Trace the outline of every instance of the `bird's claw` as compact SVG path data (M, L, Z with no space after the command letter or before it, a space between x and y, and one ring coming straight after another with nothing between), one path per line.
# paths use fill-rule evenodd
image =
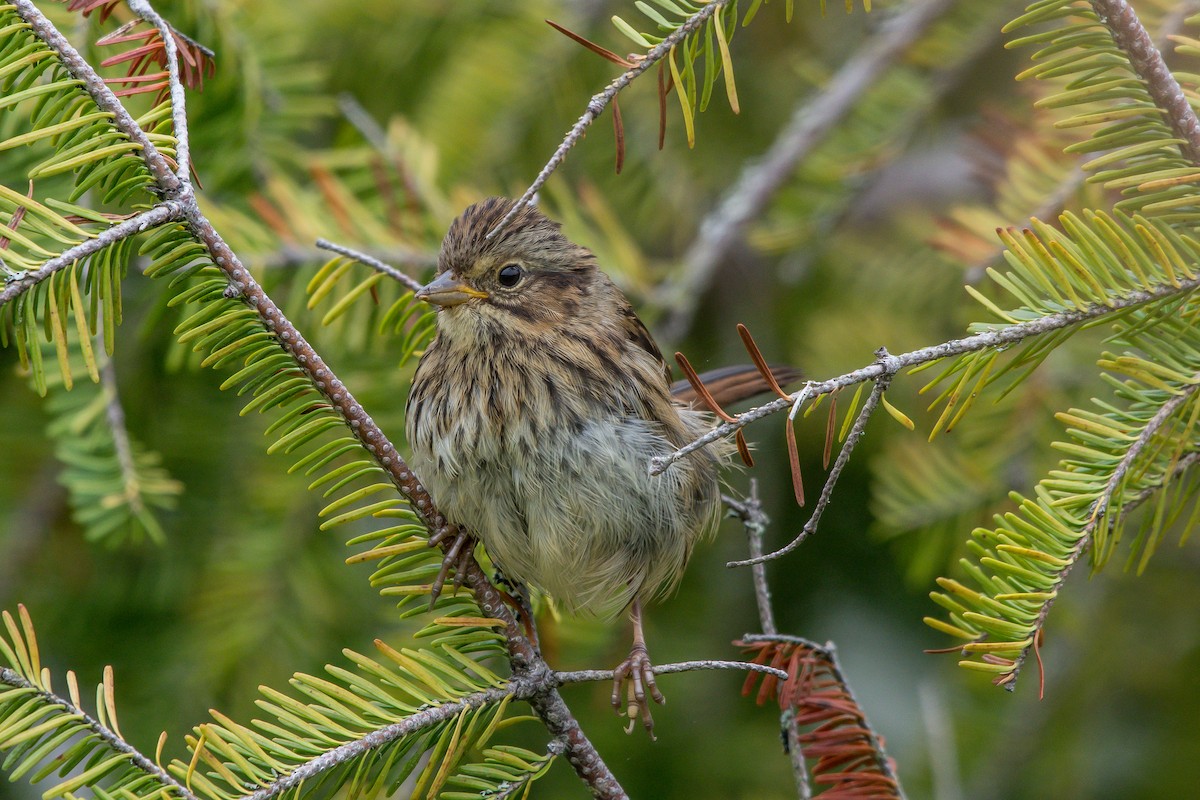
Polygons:
M474 550L475 540L473 536L463 529L445 525L429 537L429 546L437 546L450 539L451 543L445 550L440 570L430 586L430 609L432 609L443 590L452 568L455 572L452 589L455 594L461 586L465 578L467 566Z
M647 696L647 690L651 699L661 705L665 704L665 698L656 684L653 668L645 645L640 642L635 642L628 657L614 671L611 702L614 709L620 716L625 716L630 720L625 732L630 733L639 717L651 740L655 740L654 725ZM627 705L622 709L621 694L624 685Z

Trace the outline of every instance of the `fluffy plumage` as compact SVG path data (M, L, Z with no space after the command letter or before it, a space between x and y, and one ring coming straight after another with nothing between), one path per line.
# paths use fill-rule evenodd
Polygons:
M717 445L653 478L646 473L650 458L670 452L709 429L711 417L671 398L670 375L660 351L622 293L598 267L594 254L563 236L559 225L529 206L491 240L485 236L512 206L512 200L493 198L470 207L449 227L439 256L438 277L421 295L438 306L437 335L419 363L409 399L406 426L415 470L446 517L476 533L505 575L549 593L568 612L605 616L674 588L696 542L714 529L719 513L718 463L727 459L728 445Z

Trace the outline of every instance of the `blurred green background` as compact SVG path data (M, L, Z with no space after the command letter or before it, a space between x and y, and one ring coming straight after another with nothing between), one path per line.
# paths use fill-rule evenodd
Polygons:
M1095 578L1078 568L1053 611L1045 647L1045 700L1030 667L1012 695L924 650L950 644L923 624L935 575L951 573L971 528L1005 507L1007 490L1029 488L1053 463L1054 413L1096 392L1097 335L1055 355L1016 397L978 410L954 433L928 446L923 377L899 377L888 397L917 423L913 433L881 414L872 421L815 538L768 568L781 630L837 645L847 677L896 761L908 796L940 798L1157 798L1193 796L1200 779L1200 641L1194 606L1200 591L1196 547L1164 548L1140 578L1112 566ZM387 431L401 437L409 369L397 370L384 342L341 329L321 333L319 315L303 309L303 285L320 261L311 244L319 235L354 246L433 252L448 221L472 199L523 192L588 102L619 70L543 24L546 16L619 53L635 49L608 21L612 13L649 28L625 0L258 2L156 3L180 30L216 50L217 74L189 97L194 159L214 221ZM54 672L75 669L86 684L114 665L122 731L146 752L166 729L168 754L182 753L182 735L214 708L246 721L259 684L282 687L290 674L340 662L342 647L369 653L374 637L399 643L411 630L368 585L369 565L345 566L344 535L317 531L319 502L279 456L266 456L261 417L238 417L239 399L217 389L225 375L197 369L174 343L159 287L130 274L115 364L129 429L187 486L176 510L162 515L166 543L107 546L84 541L67 508L41 401L18 375L13 352L0 353L0 608L29 607ZM1020 13L1020 4L962 0L883 73L763 209L701 295L683 334L659 344L684 351L699 369L746 360L733 325L747 322L766 356L822 379L865 365L881 344L896 353L957 337L984 312L961 290L983 261L943 219L959 210L999 204L1014 225L1038 209L1038 195L1018 209L1004 192L1004 163L1027 145L1065 172L1061 136L1030 108L1035 91L1014 81L1028 54L1004 50L999 25ZM622 174L614 174L614 134L606 113L542 193L545 206L598 254L655 331L674 310L662 303L704 218L787 124L903 5L877 2L870 14L799 0L790 25L778 0L732 40L741 114L731 113L719 83L689 150L674 95L669 97L666 145L656 150L658 105L651 74L620 95L627 149ZM602 685L570 687L565 695L631 796L646 798L794 798L776 712L739 696L740 674L702 672L661 679L669 703L656 712L658 742L623 733ZM749 573L723 567L747 548L739 526L727 521L715 543L697 552L679 594L649 612L647 636L656 662L737 656L730 640L758 628ZM367 138L346 109L375 120L410 192L396 238L353 239L315 188L319 163L369 199ZM792 502L781 418L769 418L747 430L759 464L728 479L735 492L756 478L772 522L767 546L788 542L808 516ZM544 636L551 663L567 669L612 667L628 647L625 625L546 620ZM822 486L823 408L797 427L810 503ZM533 792L540 797L586 796L572 772L562 763ZM97 28L59 10L54 13L87 56ZM36 787L0 782L0 799L35 797ZM4 184L22 185L16 165L0 163ZM540 732L531 726L518 739L539 750ZM1171 4L1147 4L1146 17L1158 20ZM391 205L363 206L384 218Z

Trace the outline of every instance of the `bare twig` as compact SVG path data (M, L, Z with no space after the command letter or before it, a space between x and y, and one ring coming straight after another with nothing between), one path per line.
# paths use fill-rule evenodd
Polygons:
M757 480L751 478L749 492L744 501L726 496L722 498L725 503L742 521L747 535L749 552L752 560L760 558L763 553L763 538L769 521L761 506L757 491ZM813 796L798 724L795 714L788 710L781 715L781 726L787 741L786 751L789 757L799 800L808 800ZM765 564L760 561L752 565L751 570L762 633L768 636L778 635L778 631L774 616Z
M1148 291L1142 290L1131 291L1108 302L1089 305L1082 310L1066 311L908 352L894 357L899 370L914 367L966 353L990 349L1003 349L1031 337L1101 319L1119 311L1189 293L1200 287L1200 277L1181 281L1177 285L1165 284ZM728 435L753 422L792 407L802 393L806 400L846 387L876 379L886 371L879 361L870 365L828 380L808 382L803 389L787 398L780 398L736 416L734 422L722 422L711 430L668 455L652 458L649 463L649 475L659 475L680 459L719 439Z
M741 520L746 532L751 560L757 559L763 552L763 540L769 519L763 511L757 492L757 480L752 478L750 482L749 492L744 501L723 495L723 501ZM764 563L756 561L752 566L752 576L762 632L768 636L778 633L771 602L770 590Z
M867 423L880 402L893 377L900 368L897 358L891 356L881 347L878 363L884 365L884 371L877 377L872 391L859 413L827 477L820 496L808 521L794 539L782 548L767 554L755 556L745 560L728 562L727 567L751 566L781 557L795 549L806 539L815 532L822 516L832 497L833 490L864 431Z
M748 166L717 207L701 223L697 237L683 258L683 266L678 276L664 290L663 307L673 309L660 326L660 332L668 340L678 339L689 325L703 289L739 239L746 225L759 216L770 200L792 175L800 162L819 145L884 71L897 59L948 9L954 5L953 0L916 0L893 18L849 59L817 97L800 105L762 159Z
M416 292L424 285L396 268L366 253L323 239L318 239L315 244L317 248L339 254L355 260L395 280ZM431 256L415 252L411 253L412 263L419 266L426 267L436 264L436 255Z
M84 725L112 751L125 757L129 763L151 776L184 800L199 800L196 796L185 786L123 739L118 733L102 724L96 719L71 702L30 682L15 671L6 667L0 667L0 684L24 690L36 695L44 702L62 707L71 716L77 717Z
M766 673L785 680L789 676L784 671L752 662L717 660L698 660L694 661L652 666L652 672L657 675L706 670L734 670ZM614 678L615 670L577 670L552 673L557 684L610 681Z
M567 133L564 139L530 186L507 213L488 234L489 239L505 227L520 210L531 202L536 194L565 159L567 154L583 136L587 129L626 86L669 54L673 48L730 2L732 0L712 0L644 55L637 58L635 66L620 75L605 88L590 99L583 114Z

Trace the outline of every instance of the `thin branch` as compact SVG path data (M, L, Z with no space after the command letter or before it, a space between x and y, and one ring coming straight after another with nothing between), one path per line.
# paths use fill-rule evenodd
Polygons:
M410 504L432 533L448 528L448 521L435 507L427 491L380 428L288 318L261 287L198 207L188 171L177 174L92 68L29 0L15 0L15 7L32 29L55 51L72 76L81 80L99 107L114 114L114 125L133 140L143 144L141 156L169 201L98 236L114 236L113 231L136 228L139 221L145 226L170 219L181 219L230 282L230 297L240 297L258 316L351 431ZM597 798L623 798L627 796L554 687L548 682L528 700L551 734L566 742L568 760ZM502 621L514 679L540 675L550 670L498 592L473 557L466 563L465 580L485 615ZM76 258L105 246L91 241L71 249L66 263L59 264L67 253L17 281L12 296L25 290L24 282L37 282ZM186 101L177 71L170 74L173 119L179 131L186 128ZM137 0L138 8L156 17L147 0ZM0 301L8 300L6 287Z
M11 301L59 271L70 266L79 259L88 257L113 244L165 223L182 218L184 207L180 201L168 200L146 211L103 230L93 238L84 241L68 249L58 256L48 260L39 268L9 278L0 290L0 305Z
M699 660L652 666L652 672L657 675L706 670L735 670L765 673L786 680L788 676L786 672L775 668L750 662L719 660ZM615 674L615 670L578 670L578 671L553 672L554 682L561 685L574 683L612 681Z
M337 96L337 101L339 108L346 119L378 152L385 153L389 151L386 132L374 118L370 115L353 94L344 91Z
M190 141L186 110L185 91L179 71L179 53L174 31L171 27L146 0L127 0L127 4L131 11L156 28L163 43L168 77L175 148L176 175L182 184L190 185Z
M466 712L499 702L507 696L518 694L518 686L511 684L506 686L472 694L458 700L441 704L415 713L401 721L373 730L359 739L340 745L325 752L293 770L278 780L250 794L244 795L238 800L269 800L299 786L303 783L336 767L404 737L414 734Z
M635 59L636 65L619 76L604 89L589 100L585 111L568 132L562 142L530 186L507 213L487 235L489 239L504 228L520 210L531 202L534 196L566 158L568 152L583 136L587 129L622 90L636 78L667 56L675 46L705 23L718 11L729 4L732 0L712 0L644 55Z
M955 4L952 0L918 0L893 17L847 61L817 97L800 105L762 159L751 163L719 204L700 224L697 237L683 258L682 270L666 289L662 306L673 310L660 326L660 333L670 341L679 338L689 325L703 290L739 239L745 227L759 216L770 200L789 179L801 161L827 138L835 127L855 106L861 95L875 85L879 77L944 13Z
M766 576L765 563L756 560L763 554L763 540L769 520L762 508L757 491L757 480L751 478L748 496L743 501L727 496L721 497L725 503L742 522L747 535L748 547L753 563L751 571L762 632L767 635L777 634L778 630L774 616L769 585Z
M1098 320L1120 311L1161 300L1186 294L1200 287L1200 277L1180 281L1178 285L1165 284L1148 291L1142 290L1133 291L1105 303L1092 304L1081 310L1066 311L908 352L894 357L900 369L911 368L961 354L990 349L1003 349L1031 337L1073 326ZM876 379L886 371L879 361L870 365L825 381L807 383L803 389L787 398L780 398L736 416L734 422L722 422L708 432L670 454L652 458L649 463L649 475L658 475L682 458L719 439L735 432L750 423L792 407L801 396L810 399L843 388Z
M1104 490L1091 507L1088 520L1071 550L1063 558L1067 562L1060 572L1053 586L1046 590L1048 597L1044 602L1034 622L1029 645L1023 648L1015 660L1004 688L1012 692L1024 662L1032 650L1038 634L1043 628L1056 598L1068 575L1092 543L1095 531L1106 520L1106 512L1115 495L1121 488L1130 469L1155 436L1180 408L1190 401L1200 388L1200 384L1191 384L1169 400L1157 411L1125 453L1105 485ZM1143 492L1134 498L1140 504L1153 494ZM1129 507L1124 504L1122 513L1128 513Z
M763 553L763 539L769 520L763 511L757 492L757 480L751 478L748 496L743 501L727 496L721 497L725 503L742 521L747 535L749 552L752 560L760 558ZM813 796L797 719L794 713L785 712L781 719L781 726L787 741L786 751L790 761L799 799L808 800ZM762 632L768 636L779 635L774 616L765 563L757 562L752 565L751 571Z
M13 670L6 667L0 667L0 684L29 691L35 694L45 702L62 707L70 715L75 717L111 750L126 757L129 763L157 780L186 800L199 800L196 796L185 786L123 739L121 736L69 701L32 683Z
M315 243L317 248L339 254L355 260L399 282L415 292L424 285L400 270L366 253L323 239L318 239ZM436 256L431 256L413 251L411 255L412 261L415 265L426 267L436 263Z
M834 488L865 430L866 425L881 401L896 372L900 369L896 358L889 355L881 348L879 363L883 364L885 371L877 377L872 391L859 413L828 475L817 503L809 519L794 539L782 548L767 554L755 556L747 560L727 562L727 567L751 566L781 557L792 551L816 531L822 516L831 499Z
M1183 156L1194 165L1200 165L1200 122L1176 79L1166 65L1160 52L1130 4L1124 0L1091 0L1091 6L1112 35L1114 41L1129 59L1131 66L1146 84L1149 93L1156 106L1163 110L1173 133L1184 142L1180 145Z

